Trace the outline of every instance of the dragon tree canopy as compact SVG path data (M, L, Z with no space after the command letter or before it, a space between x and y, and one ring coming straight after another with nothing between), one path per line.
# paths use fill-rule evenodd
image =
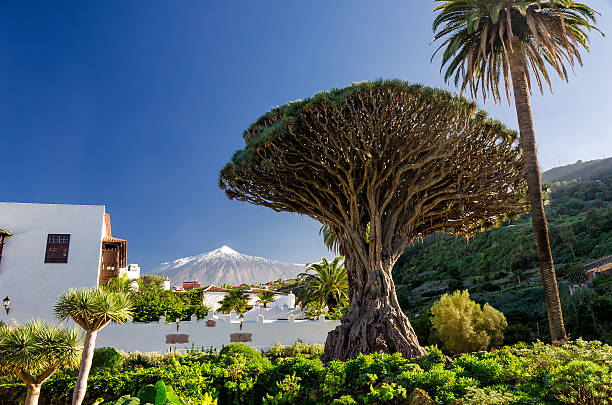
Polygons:
M471 101L446 91L396 80L355 83L345 88L322 92L308 99L292 102L273 109L261 117L244 132L245 147L236 153L220 173L220 186L230 198L266 206L278 211L289 211L311 216L341 234L342 228L356 221L364 233L376 208L382 220L393 226L393 234L408 241L440 230L470 236L524 210L524 182L521 175L522 158L516 142L517 133L504 127L503 123L491 119Z
M274 209L308 215L329 227L337 237L340 252L345 256L350 306L340 325L328 335L323 360L354 358L360 353L399 352L408 358L425 354L397 300L391 270L408 242L441 230L469 236L525 209L524 184L521 171L523 160L516 142L517 134L507 129L499 122L490 119L471 102L444 91L397 81L377 81L360 83L315 95L312 99L290 103L272 110L255 122L244 134L245 148L238 151L220 173L220 186L229 197Z

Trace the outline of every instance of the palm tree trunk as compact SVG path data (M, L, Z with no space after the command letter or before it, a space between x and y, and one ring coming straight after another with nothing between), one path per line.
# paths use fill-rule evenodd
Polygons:
M552 342L561 342L567 339L551 250L547 224L542 199L541 175L538 163L534 128L526 80L526 72L523 56L520 51L520 42L516 36L512 44L513 50L510 51L510 65L516 110L520 133L520 145L524 155L525 169L532 220L543 288Z
M96 330L87 330L86 336L80 364L78 377L74 388L72 400L72 405L81 405L85 397L86 393L88 376L89 374L93 358L95 343L98 331Z
M41 391L41 388L42 384L33 384L29 383L28 385L27 383L27 392L26 397L24 403L24 405L36 405L38 404Z

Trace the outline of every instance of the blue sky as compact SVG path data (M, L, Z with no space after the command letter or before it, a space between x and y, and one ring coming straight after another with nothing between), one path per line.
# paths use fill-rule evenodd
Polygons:
M0 201L93 204L104 204L111 214L114 235L128 239L129 260L149 268L163 261L211 250L224 244L244 253L303 263L328 255L317 234L319 225L310 219L228 200L218 188L218 171L242 144L242 132L251 122L274 106L309 96L318 91L379 78L398 78L432 86L446 87L439 73L439 59L430 64L434 1L381 0L289 1L120 1L88 2L0 0L0 161L2 165ZM593 33L591 50L568 84L555 79L554 94L536 95L532 102L542 168L612 155L612 41ZM496 105L489 102L483 108L512 128L516 128L515 110L506 104ZM602 13L598 26L612 35L612 1L594 0L587 2Z

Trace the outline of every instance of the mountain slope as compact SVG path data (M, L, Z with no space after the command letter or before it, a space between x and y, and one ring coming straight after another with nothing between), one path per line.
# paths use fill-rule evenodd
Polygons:
M430 327L426 310L445 293L460 289L468 289L471 297L481 304L488 303L505 314L509 325L527 329L532 338L548 339L547 317L530 217L526 215L514 221L504 223L501 227L480 233L468 240L443 233L436 234L408 246L393 270L398 299L403 310L410 316L420 338ZM607 256L612 255L612 176L602 176L591 180L585 179L558 184L553 183L546 211L553 254L567 331L572 338L598 339L612 344L612 292L602 292L607 288L612 288L612 279L604 286L583 289L573 294L569 290L569 269ZM606 279L601 275L599 279L604 284Z
M584 162L583 161L579 161L573 164L554 168L542 173L542 182L552 183L558 181L584 180L591 179L607 175L612 175L612 158L608 158L606 159L601 159Z
M146 272L150 274L156 274L170 279L172 285L181 285L183 281L198 280L202 285L213 284L219 285L225 283L233 285L263 283L277 280L294 278L306 269L304 265L292 264L242 254L226 246L224 246L209 252L194 256L177 259L171 262L163 263L159 266Z

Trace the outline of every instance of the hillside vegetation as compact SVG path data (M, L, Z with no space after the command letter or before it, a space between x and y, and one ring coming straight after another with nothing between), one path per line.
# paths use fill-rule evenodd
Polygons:
M495 229L481 233L469 240L439 233L409 246L394 268L394 275L399 299L403 309L412 317L422 314L420 318L414 320L415 328L429 340L426 311L443 293L460 289L468 289L472 297L482 303L487 302L504 313L508 319L510 331L521 330L523 336L530 334L532 338L546 339L548 328L530 217L526 215ZM569 264L580 265L612 254L612 176L552 183L547 208L553 254L557 270L567 326L573 338L580 336L611 341L612 300L609 295L610 285L602 275L597 288L585 288L570 296L565 270Z
M608 158L606 159L601 159L584 162L580 160L573 164L554 168L542 173L542 181L545 182L551 183L559 181L584 180L598 178L612 173L612 158Z

